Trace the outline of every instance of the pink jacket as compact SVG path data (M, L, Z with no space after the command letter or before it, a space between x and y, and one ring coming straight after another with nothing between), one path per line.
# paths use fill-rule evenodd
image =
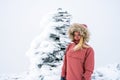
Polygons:
M75 43L70 43L66 49L65 56L64 55L64 60L62 68L61 76L66 78L66 80L91 80L91 76L93 72L94 68L94 51L92 47L87 48L83 48L82 50L73 51L73 47L75 46Z

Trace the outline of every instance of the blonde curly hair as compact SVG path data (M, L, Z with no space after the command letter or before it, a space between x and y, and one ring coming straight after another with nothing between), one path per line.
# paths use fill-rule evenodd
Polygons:
M80 32L80 34L83 38L83 43L85 43L89 41L90 33L88 30L87 25L84 24L74 23L69 26L71 27L69 27L67 32L69 37L73 42L74 38L74 32Z

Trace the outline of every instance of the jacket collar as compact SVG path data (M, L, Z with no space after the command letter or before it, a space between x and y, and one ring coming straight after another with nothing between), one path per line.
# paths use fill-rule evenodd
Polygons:
M74 43L77 44L79 43L79 40L73 40Z

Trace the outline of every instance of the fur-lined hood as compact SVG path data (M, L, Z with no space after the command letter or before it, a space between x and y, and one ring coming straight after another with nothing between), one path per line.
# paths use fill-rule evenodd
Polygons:
M85 43L89 41L90 34L88 30L87 25L84 24L74 23L69 26L71 27L69 27L67 32L69 37L72 41L74 40L73 36L74 32L77 32L75 31L80 32L80 35L83 36L83 42Z

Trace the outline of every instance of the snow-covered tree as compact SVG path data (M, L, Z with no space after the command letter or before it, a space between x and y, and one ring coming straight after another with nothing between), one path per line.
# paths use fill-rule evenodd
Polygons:
M60 78L61 66L63 58L64 53L67 45L70 41L68 37L66 31L67 33L67 28L68 28L70 24L71 16L67 11L63 11L62 8L58 8L57 11L50 16L49 21L48 23L44 25L45 24L41 24L43 25L41 26L46 28L41 32L42 33L38 36L32 41L30 49L27 51L27 55L29 56L31 64L30 66L30 70L29 74L27 78L27 80L56 80Z

